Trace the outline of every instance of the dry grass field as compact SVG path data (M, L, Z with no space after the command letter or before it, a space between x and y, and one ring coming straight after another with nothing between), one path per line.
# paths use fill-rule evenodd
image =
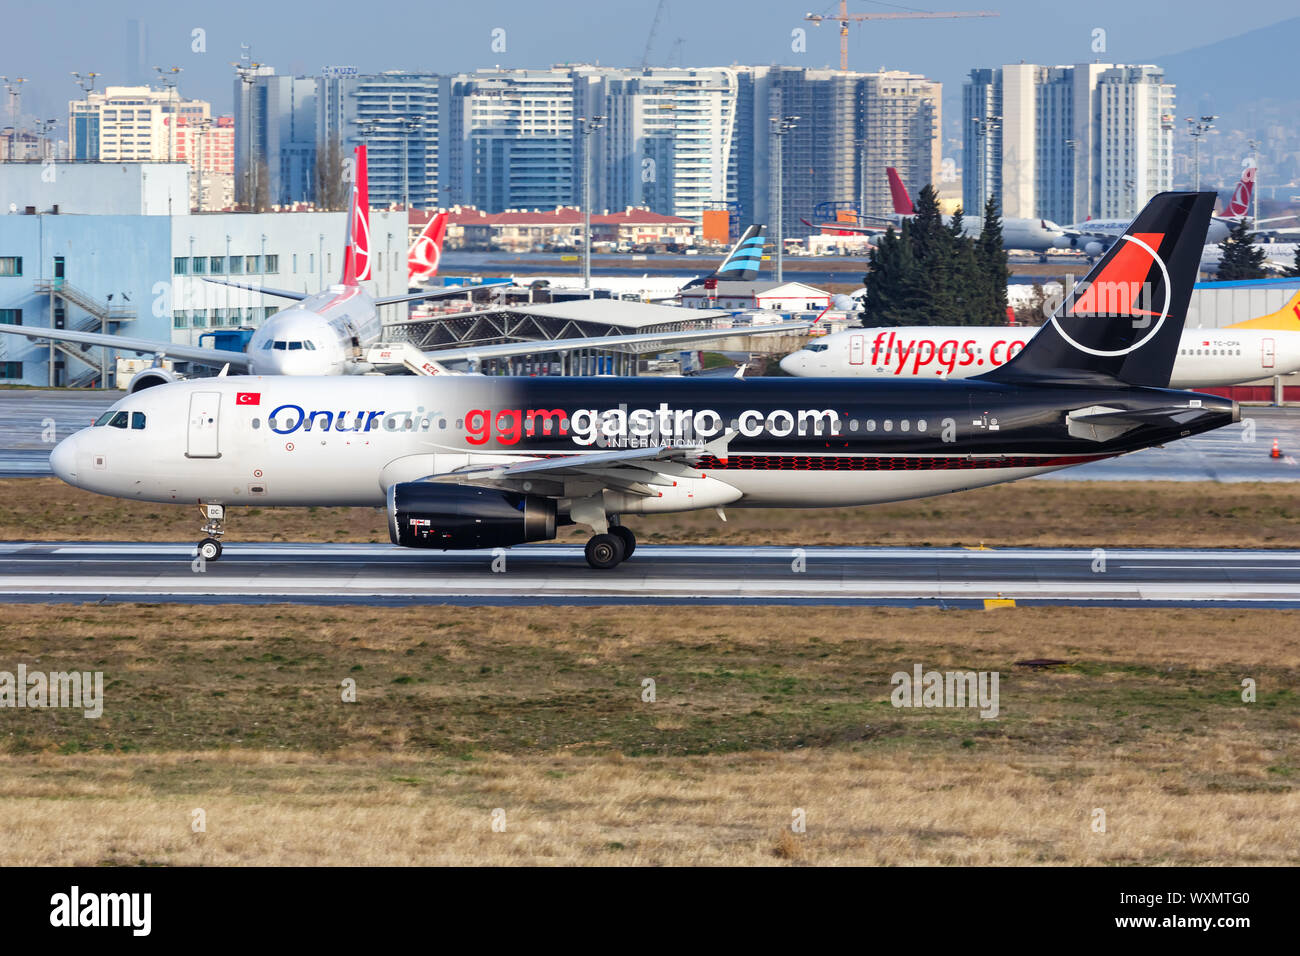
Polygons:
M1024 481L939 497L852 509L792 510L731 509L724 524L712 511L628 518L642 543L823 545L996 546L1290 548L1300 546L1300 504L1290 483L1232 484L1167 482L1096 482ZM129 502L80 491L53 479L0 479L0 540L197 540L201 520L196 507ZM384 513L372 508L231 508L228 513L227 541L387 542ZM561 529L561 540L582 540L587 533L573 527Z
M97 721L68 710L0 710L0 862L7 864L412 864L416 863L769 864L1300 864L1299 636L1296 615L1283 612L1071 609L968 611L819 608L604 609L347 608L9 605L0 614L0 669L103 670L105 711ZM889 701L891 673L924 668L998 671L1000 716L984 721L973 710L897 709ZM1066 663L1036 671L1015 662L1046 656ZM1241 701L1244 678L1257 681L1258 702ZM806 833L790 831L795 809L806 813ZM342 701L341 685L356 680L356 703ZM1106 833L1089 828L1098 807L1106 813ZM206 814L206 832L191 832L194 809ZM642 700L647 677L655 682L655 701Z

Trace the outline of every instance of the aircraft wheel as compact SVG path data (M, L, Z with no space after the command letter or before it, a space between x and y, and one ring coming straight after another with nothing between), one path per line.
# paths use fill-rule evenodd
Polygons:
M623 543L624 551L624 560L630 558L633 554L636 548L636 539L634 533L627 527L621 525L610 527L610 533L619 537Z
M219 541L211 536L202 540L199 544L197 549L200 556L206 561L215 561L219 559L222 553L222 547Z
M621 537L611 534L597 534L588 541L585 550L586 557L590 566L596 569L610 569L617 566L624 558L625 554L624 546Z

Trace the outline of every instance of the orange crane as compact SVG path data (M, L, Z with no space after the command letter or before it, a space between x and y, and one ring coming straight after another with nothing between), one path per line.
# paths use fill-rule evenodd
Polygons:
M848 71L848 39L850 23L871 20L923 19L990 17L998 17L1000 13L989 11L950 12L914 12L863 14L850 14L847 10L847 0L840 0L838 15L805 14L804 19L819 27L823 21L831 21L840 23L840 70Z

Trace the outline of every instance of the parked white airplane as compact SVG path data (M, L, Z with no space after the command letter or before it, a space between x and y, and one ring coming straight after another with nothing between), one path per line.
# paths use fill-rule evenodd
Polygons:
M0 332L40 340L58 340L174 359L259 375L311 376L361 374L404 367L418 374L448 374L447 363L534 354L540 343L528 341L423 352L408 343L382 343L383 326L378 309L385 305L464 295L471 290L510 286L510 282L445 287L386 297L373 297L362 283L371 279L366 146L356 146L356 163L342 281L314 295L210 278L206 281L293 300L295 304L273 314L253 334L244 353L119 335L0 324ZM546 353L646 343L648 348L670 348L732 336L732 330L705 329L663 333L639 333L626 336L548 340L543 345ZM408 253L408 270L425 278L437 272L442 236L435 226L436 217ZM129 391L135 392L177 380L180 376L160 366L140 372L133 378ZM804 330L809 322L763 326L752 334L769 334Z
M975 326L911 327L851 329L818 338L782 359L779 366L790 375L804 377L929 378L966 378L1000 367L1027 346L1040 327ZM1300 321L1295 320L1300 299L1298 292L1282 310L1269 316L1225 328L1183 330L1170 379L1170 388L1218 387L1243 383L1300 370Z
M1249 216L1255 183L1255 167L1247 167L1235 187L1232 198L1226 204L1222 215L1212 216L1207 233L1205 251L1202 260L1202 271L1214 271L1217 267L1217 254L1211 259L1210 251L1225 239L1233 229ZM1096 220L1090 219L1064 227L1064 237L1057 248L1082 250L1090 259L1103 253L1127 228L1130 220ZM1259 225L1295 218L1291 216L1262 219L1254 224L1256 233Z
M1065 230L1051 220L1014 217L1003 217L1001 223L1004 250L1036 251L1045 262L1048 252L1062 247ZM886 167L894 213L890 215L866 215L863 219L888 225L897 229L915 216L914 204L895 167ZM822 223L815 226L805 220L806 224L829 234L849 232L880 232L883 226L846 222ZM974 212L963 210L963 235L977 239L983 228L982 210ZM952 216L942 216L945 225L951 225Z

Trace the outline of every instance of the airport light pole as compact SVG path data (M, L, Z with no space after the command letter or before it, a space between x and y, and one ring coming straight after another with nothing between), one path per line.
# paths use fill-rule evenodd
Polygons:
M198 211L203 211L204 195L204 158L203 149L207 133L212 124L212 119L204 117L195 122L196 138L195 150L197 163L196 167L197 185L197 192L196 203Z
M585 117L579 117L576 122L582 139L583 175L583 208L584 212L583 249L583 289L591 289L591 183L590 138L591 134L602 128L606 117L602 115L595 115L589 119Z
M859 176L860 184L858 202L858 224L863 226L863 217L865 216L866 206L867 185L866 181L867 161L866 157L869 140L864 138L857 141L858 148Z
M1259 182L1259 160L1258 151L1262 143L1258 140L1250 139L1247 144L1251 150L1254 170L1254 179L1252 191L1252 228L1257 227L1259 220L1258 216Z
M76 84L83 90L85 107L83 115L88 128L90 114L89 95L93 90L96 78L101 74L94 72L83 73L74 71L70 73ZM75 127L75 122L71 122L69 132L69 159L74 160L73 140ZM85 150L87 160L91 159L88 141ZM93 158L98 158L98 148Z
M232 63L242 84L244 103L243 117L246 131L246 153L247 167L244 174L245 196L245 203L249 211L254 211L254 199L256 190L255 169L253 162L253 126L251 114L251 88L254 77L261 67L260 63L243 60Z
M403 138L403 208L409 214L410 209L409 186L409 140L410 136L421 129L424 117L420 115L408 117L404 124L405 134Z
M8 98L8 110L10 117L10 122L16 129L21 116L21 96L22 84L28 80L24 77L11 78L7 76L0 76L0 82L4 83Z
M784 115L779 117L771 117L772 133L775 140L776 194L776 240L774 276L777 283L783 282L783 265L784 245L783 222L784 214L783 191L783 139L797 125L800 115Z
M48 137L50 132L57 126L58 122L56 119L37 120L37 127L39 139L39 151L41 155L41 160L47 158L47 154L54 152L49 148Z
M1193 139L1194 147L1194 190L1200 192L1200 140L1207 132L1214 128L1213 121L1219 117L1215 115L1203 115L1198 119L1188 118L1189 134Z
M979 207L978 213L982 218L984 208L989 198L989 185L988 168L990 158L988 152L988 141L991 134L1000 128L1002 117L998 115L990 115L986 117L972 117L971 121L975 127L975 135L980 142L978 183L979 199Z
M182 68L175 66L165 68L154 65L153 69L160 75L163 86L169 90L169 98L172 102L171 116L168 124L168 162L173 162L173 146L178 115L178 105L177 90L178 76Z

